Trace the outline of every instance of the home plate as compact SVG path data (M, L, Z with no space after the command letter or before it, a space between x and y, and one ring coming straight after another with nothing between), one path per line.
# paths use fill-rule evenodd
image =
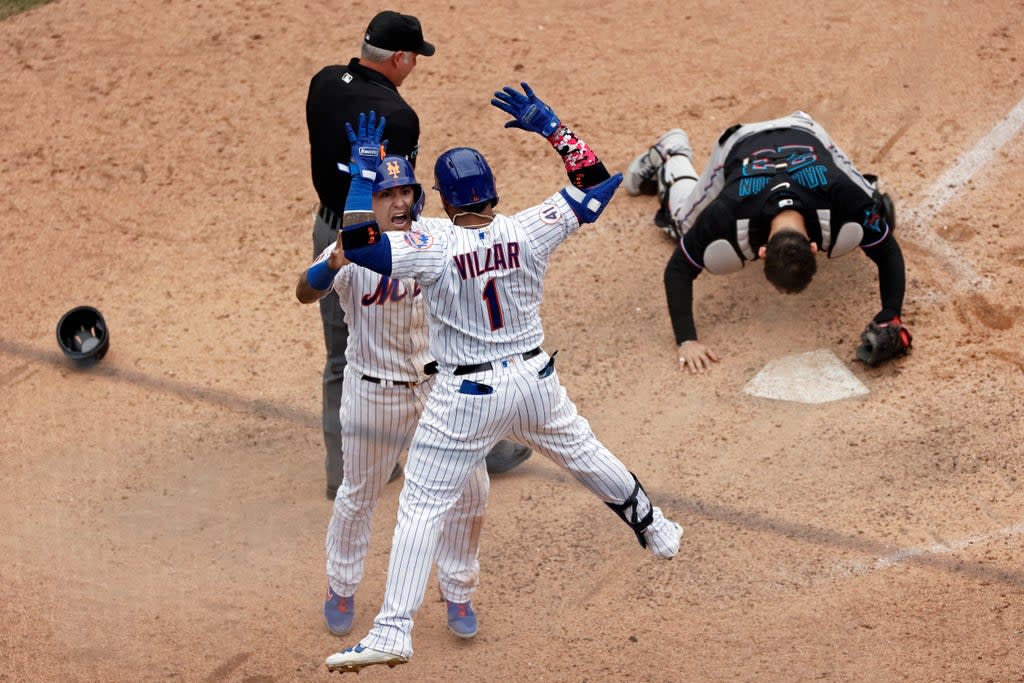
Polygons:
M868 389L847 368L834 353L828 350L817 350L788 356L768 362L762 370L746 384L743 390L746 394L767 398L814 404L828 402L869 393Z

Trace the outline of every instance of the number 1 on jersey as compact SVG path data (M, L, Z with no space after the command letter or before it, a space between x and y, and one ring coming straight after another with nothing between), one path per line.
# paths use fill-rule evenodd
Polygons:
M487 312L491 331L495 331L502 328L504 324L503 316L499 300L495 277L487 281L483 291L482 297L486 304Z

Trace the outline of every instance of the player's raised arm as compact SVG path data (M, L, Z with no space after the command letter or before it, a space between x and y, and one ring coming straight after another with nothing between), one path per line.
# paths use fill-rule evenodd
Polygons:
M384 239L372 210L372 192L377 166L381 159L382 144L381 140L386 121L385 116L378 120L372 110L368 115L360 114L357 129L345 122L352 152L349 167L352 180L345 206L343 224L339 237L346 257L352 262L384 275L391 275L391 250L388 240Z
M296 286L296 298L303 303L311 303L319 300L331 289L336 275L344 265L353 262L390 275L390 249L381 242L380 231L372 210L372 189L376 174L376 167L381 158L381 138L386 122L385 116L377 119L375 112L359 115L358 130L353 130L349 123L345 123L351 145L352 153L347 171L353 176L346 199L342 227L338 232L338 239L331 251L321 254L310 268L302 273ZM346 249L351 249L359 254L359 258L349 259ZM379 247L371 250L371 244Z
M594 222L603 210L623 179L621 172L611 176L591 148L563 123L551 108L536 96L530 87L524 81L521 92L510 86L506 86L500 91L495 92L491 104L512 116L513 120L506 122L505 128L517 128L536 133L548 140L562 158L571 184L561 192L582 224Z

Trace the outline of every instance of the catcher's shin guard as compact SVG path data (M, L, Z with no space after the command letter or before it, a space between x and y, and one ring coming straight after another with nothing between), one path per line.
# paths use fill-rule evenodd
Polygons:
M635 486L629 497L621 504L606 502L606 505L614 511L634 532L642 548L647 548L647 543L644 532L653 521L654 509L644 489L634 473L630 473L633 477ZM646 512L641 518L640 508L646 506Z
M655 224L676 241L682 237L675 220L674 209L680 207L695 188L698 182L698 177L690 156L688 144L684 151L669 152L657 174L660 207L654 218Z

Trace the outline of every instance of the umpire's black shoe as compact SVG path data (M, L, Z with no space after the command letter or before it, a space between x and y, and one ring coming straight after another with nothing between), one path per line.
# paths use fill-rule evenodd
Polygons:
M489 474L500 474L511 470L520 465L532 455L532 450L524 445L512 441L502 440L486 455L486 467Z

